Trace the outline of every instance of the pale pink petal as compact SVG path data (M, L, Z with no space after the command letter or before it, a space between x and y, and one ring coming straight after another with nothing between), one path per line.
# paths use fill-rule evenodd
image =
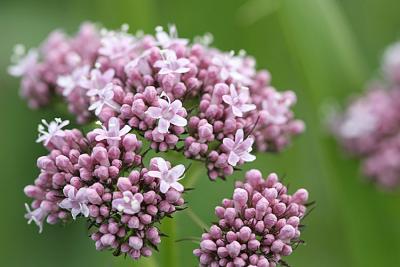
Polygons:
M162 68L158 73L158 74L163 75L168 74L172 72L170 69L166 68Z
M80 209L76 208L72 208L71 211L72 216L75 221L77 216L79 213L80 215Z
M162 172L168 171L168 167L166 162L163 158L159 157L156 158L157 164L157 166L161 173Z
M125 135L131 131L131 127L127 125L126 125L119 131L119 135L121 136Z
M254 104L243 104L241 107L242 112L246 112L251 111L257 108L256 107Z
M155 119L161 118L162 114L162 109L158 107L149 107L147 111L146 110L146 114L147 114L151 117Z
M171 169L170 170L171 173L175 180L177 180L184 174L185 170L185 169L184 165L181 164L176 166Z
M176 112L177 111L181 108L182 108L182 102L180 100L176 100L172 102L170 106L172 110Z
M170 186L180 192L184 191L184 186L178 182L175 182L170 185Z
M178 68L176 71L175 69L175 73L179 73L182 74L190 71L190 68L185 67L182 67Z
M179 126L183 127L187 125L187 120L181 116L176 114L170 121L173 125Z
M239 129L236 131L235 138L235 143L242 142L244 137L244 134L243 129Z
M161 193L165 193L169 190L170 186L171 185L166 182L162 180L160 182L160 189Z
M228 163L232 166L236 166L240 159L240 158L236 153L232 152L230 152L228 159Z
M232 105L231 108L232 106L232 112L235 116L240 117L244 116L243 115L242 111L238 108L236 106Z
M158 131L161 133L167 133L170 126L170 121L163 119L165 118L160 118L158 124Z
M234 141L232 139L228 138L224 138L223 140L223 144L225 145L227 149L232 150L233 150L233 149L235 145Z
M59 204L60 207L64 209L71 209L72 207L71 201L68 199L63 199Z
M256 158L256 156L252 155L249 153L243 153L245 154L241 155L241 159L247 162L250 162L255 160Z
M227 95L223 95L222 98L224 102L230 105L234 104L233 103L231 96Z
M149 171L148 174L149 176L157 178L161 178L161 173L158 171Z

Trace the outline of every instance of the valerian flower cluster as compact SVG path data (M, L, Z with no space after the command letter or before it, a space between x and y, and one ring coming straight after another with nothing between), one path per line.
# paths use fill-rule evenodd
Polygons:
M42 232L44 221L50 224L63 223L83 217L87 219L92 238L98 250L113 250L115 255L125 254L134 259L150 256L161 241L162 234L158 228L160 222L185 206L183 195L185 188L180 181L186 174L185 166L181 164L174 166L163 157L155 157L145 160L145 156L151 149L154 153L175 151L187 158L203 162L207 169L208 177L212 180L229 176L241 165L255 160L254 151L277 152L286 147L293 137L303 132L305 124L295 118L291 109L296 102L296 96L292 91L279 92L272 86L270 74L266 70L256 71L254 59L244 53L224 52L210 46L210 36L198 37L194 42L178 37L175 25L166 30L157 26L155 35L129 34L126 24L116 31L101 29L90 23L84 23L74 37L59 31L53 32L38 49L25 50L20 44L16 46L9 73L22 78L21 94L32 108L47 106L56 101L65 102L78 123L91 126L94 120L100 125L85 134L78 129L64 130L69 123L58 118L50 122L43 120L38 128L39 134L37 142L43 143L50 153L38 159L36 163L41 172L34 183L25 187L25 194L34 200L30 205L26 204L28 223L34 222ZM308 192L301 189L291 197L273 173L265 182L258 171L247 172L245 183L237 182L233 200L227 200L215 211L220 220L203 238L200 249L194 251L202 266L275 266L285 255L292 253L292 246L300 241L299 222L304 215Z
M34 184L24 187L25 194L34 200L31 205L26 205L27 210L26 219L36 222L41 232L45 221L53 224L71 219L75 220L78 216L87 217L93 231L91 237L95 242L97 249L113 249L116 254L125 253L137 260L141 256L150 256L153 250L160 242L160 233L156 225L161 220L183 207L184 203L182 195L185 187L178 181L183 178L185 169L183 165L171 166L170 163L159 157L151 158L149 166L144 166L141 153L142 143L137 138L135 134L129 133L130 127L125 125L121 130L119 118L112 117L109 121L108 127L97 128L85 135L77 129L69 130L61 129L69 123L58 119L49 123L45 121L39 126L40 132L37 142L42 142L49 151L49 155L38 158L37 163L40 173Z
M293 136L300 134L304 129L303 122L295 119L291 108L296 102L296 96L292 91L279 92L270 84L271 80L270 74L264 70L258 72L255 68L255 61L242 51L237 54L230 52L224 52L210 46L209 37L198 38L192 44L188 39L178 38L176 28L171 25L167 31L157 26L155 35L129 34L125 24L120 30L114 31L104 29L99 30L92 24L84 23L77 35L70 37L60 31L53 32L37 50L32 49L25 53L23 47L17 46L13 59L14 65L9 68L10 74L22 77L21 93L31 107L48 106L56 94L67 103L70 112L76 116L77 122L84 123L94 119L107 123L110 117L118 117L123 125L127 125L149 141L151 148L157 151L177 150L182 152L186 157L202 161L207 166L209 179L224 178L232 174L236 167L255 158L252 151L279 151L286 147Z
M263 179L260 170L249 170L245 176L245 182L237 182L232 199L223 199L221 206L216 206L215 213L218 218L218 222L212 225L207 233L203 233L199 248L194 250L194 254L199 258L200 266L226 266L230 267L241 266L275 267L282 262L282 256L287 256L291 254L294 246L302 242L300 238L300 225L306 211L306 203L308 199L308 192L304 189L297 190L293 195L289 195L285 186L279 182L277 175L273 173L268 175L267 179Z
M400 72L400 44L395 44L388 48L384 55L383 59L382 70L384 75L382 81L375 81L367 86L369 90L362 95L352 100L347 108L343 113L336 116L332 122L332 130L348 152L360 158L362 162L362 170L365 175L380 186L389 189L395 189L400 183Z

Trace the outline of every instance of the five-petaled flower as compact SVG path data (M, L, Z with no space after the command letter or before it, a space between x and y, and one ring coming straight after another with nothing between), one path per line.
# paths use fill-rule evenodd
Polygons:
M157 128L160 133L167 133L170 126L170 124L183 127L187 125L187 120L177 113L180 111L185 111L180 100L174 100L171 104L170 98L163 92L160 97L158 101L159 103L159 107L149 107L146 112L150 117L155 119L159 119ZM167 100L162 99L163 96L165 96Z
M68 125L69 121L67 120L63 121L59 118L55 118L55 120L48 123L46 120L42 119L42 124L38 124L38 129L39 135L36 141L37 143L42 142L44 141L44 145L48 145L52 138L57 137L63 137L64 135L64 131L62 131L62 128ZM45 127L47 127L47 131L46 132Z
M158 171L149 171L148 174L149 176L154 177L160 179L160 190L162 193L166 193L171 187L180 192L182 192L184 189L183 185L178 182L179 180L183 179L182 175L183 175L185 171L185 167L181 164L169 169L167 163L163 158L157 157L156 160Z
M79 67L74 70L73 70L72 74L59 76L57 80L57 85L63 89L62 93L64 96L68 96L74 89L80 85L82 79L87 76L89 72L90 66L86 65L85 66Z
M33 49L29 50L27 54L25 54L25 50L24 46L20 45L16 45L14 49L14 55L12 56L12 60L15 64L9 67L8 70L9 74L13 76L18 77L23 76L29 73L34 67L37 63L38 59L38 54L37 50Z
M235 139L233 140L229 138L225 138L223 139L223 143L226 148L229 152L228 161L229 165L236 166L239 161L243 161L248 162L253 161L257 158L249 153L252 151L252 145L254 141L252 137L248 137L244 140L244 134L243 129L238 129L235 135Z
M102 74L99 69L93 69L90 74L90 79L85 78L85 77L81 80L80 85L84 88L88 89L87 95L93 99L94 99L92 103L88 108L90 111L95 110L95 114L98 116L102 110L104 105L106 105L116 110L119 110L120 106L113 100L114 94L113 90L114 86L112 82L115 72L113 69L109 69Z
M137 213L139 212L141 208L141 204L143 200L143 195L139 193L134 194L130 191L124 191L123 193L123 197L121 198L117 198L112 201L112 207L120 212L121 212L132 215Z
M246 87L242 87L240 88L240 92L238 93L234 85L232 83L230 86L230 95L226 95L222 96L223 101L227 104L231 106L232 112L235 116L239 117L243 117L243 113L256 109L256 106L253 104L246 104L249 98L249 89Z
M89 215L89 209L87 205L89 201L88 202L87 193L87 188L81 188L77 191L75 187L68 185L64 187L63 191L66 198L62 200L59 204L60 207L71 211L71 214L74 220L76 219L77 215L82 214L86 217L90 216Z
M108 130L105 126L101 125L102 129L98 128L92 131L98 135L94 138L98 141L107 140L107 141L109 145L118 144L121 139L121 137L127 134L131 130L131 126L125 125L121 130L120 127L120 122L118 118L114 117L113 117L109 119L108 124Z
M190 71L190 68L188 66L190 62L187 58L180 58L178 59L176 54L175 51L171 50L163 50L162 49L161 54L163 58L164 59L156 61L154 65L156 68L160 68L158 74L162 75L169 74L182 74Z
M48 211L46 211L40 207L32 211L29 205L25 203L25 207L27 211L26 215L25 213L25 218L28 219L28 224L30 224L33 220L35 223L39 228L39 233L41 233L43 229L43 222L45 218L48 214Z

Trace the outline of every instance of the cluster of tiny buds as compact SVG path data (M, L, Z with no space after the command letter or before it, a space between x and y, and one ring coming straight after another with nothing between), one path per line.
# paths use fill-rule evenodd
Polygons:
M250 154L254 146L258 151L280 151L288 145L292 137L304 132L304 122L295 119L291 108L296 102L296 96L292 91L279 92L270 85L271 77L267 71L256 71L254 59L242 51L237 54L233 52L226 53L210 46L209 37L197 39L192 43L187 39L178 37L176 27L171 25L167 31L157 26L155 35L129 34L126 24L120 30L112 31L104 29L99 31L93 24L85 23L76 36L68 37L59 31L52 33L39 50L30 50L26 55L19 45L12 60L14 65L9 68L10 75L22 77L22 95L34 107L47 105L53 94L60 94L79 123L85 123L92 119L97 119L105 123L112 117L120 118L120 123L130 127L150 142L150 147L156 151L179 150L187 157L202 161L207 166L210 179L223 178L230 175L237 166L256 158Z
M141 151L142 144L131 131L130 127L126 125L121 128L119 119L113 116L105 127L94 129L85 136L78 130L62 130L69 122L58 119L49 123L43 120L39 128L39 136L37 141L43 143L50 153L38 159L37 164L41 172L34 184L24 187L25 194L34 200L30 206L26 204L27 210L26 218L31 222L35 222L42 231L44 221L53 224L71 219L75 220L79 216L88 218L93 233L91 236L99 250L113 248L115 255L126 254L136 260L141 256L150 256L160 242L160 233L156 225L166 216L170 216L176 211L182 209L184 202L182 195L185 187L178 181L184 177L185 169L184 165L179 165L172 167L170 163L159 157L152 158L148 168L144 166Z
M200 247L194 250L194 255L198 257L201 266L245 266L274 267L283 262L282 257L290 255L297 244L301 243L300 235L301 219L305 216L308 193L305 189L298 189L293 195L289 195L285 186L279 182L277 174L272 173L264 180L259 170L251 170L246 173L246 182L237 182L232 199L224 199L221 206L216 207L215 212L219 221L210 227L209 231L202 235Z

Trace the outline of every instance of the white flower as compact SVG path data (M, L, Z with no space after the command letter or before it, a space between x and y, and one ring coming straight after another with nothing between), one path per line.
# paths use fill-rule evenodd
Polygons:
M36 49L30 49L26 55L24 46L20 45L16 45L14 49L14 53L11 59L12 63L15 65L11 65L8 69L9 74L13 76L18 77L22 76L26 74L31 70L32 70L37 63L38 59L38 53Z
M58 77L57 81L57 85L62 88L63 88L63 92L61 93L65 96L68 96L73 90L74 89L80 85L82 79L86 77L88 75L90 67L87 65L80 67L74 69L72 73L68 75L62 75Z
M60 118L55 118L55 120L48 123L46 120L42 119L42 124L38 124L38 129L39 135L36 141L37 143L42 142L44 141L44 145L48 145L52 138L57 137L63 137L65 132L61 129L69 124L69 120L62 121ZM47 131L46 132L45 127L47 127Z
M178 182L179 180L183 179L182 175L183 175L185 171L185 167L181 164L169 169L166 162L163 158L158 157L154 159L156 159L157 167L159 171L149 171L148 174L149 176L154 177L160 179L160 190L162 193L166 193L171 187L180 192L182 192L184 189L183 185Z
M32 211L31 210L29 205L25 203L25 207L27 211L26 215L25 213L25 218L28 219L28 224L30 224L33 220L35 223L39 228L39 233L41 233L43 229L43 223L45 219L48 214L49 213L40 207Z
M251 137L247 137L244 141L244 134L243 129L238 129L235 135L235 139L233 140L229 138L225 138L223 139L223 143L228 150L229 150L228 163L232 166L236 166L238 162L242 160L243 161L248 162L253 161L257 158L249 153L252 151L252 145L254 141Z
M90 79L85 78L81 80L80 85L84 88L88 89L87 96L91 97L91 104L88 109L91 111L95 109L95 114L98 116L102 110L104 105L109 106L117 111L120 109L120 105L113 100L114 94L113 90L114 86L112 82L115 73L113 69L108 70L102 74L99 69L93 69L90 75Z
M67 198L63 199L59 204L60 207L71 211L71 214L74 220L76 219L77 215L82 214L86 217L90 216L89 215L89 209L87 205L89 201L88 202L87 195L87 188L80 188L77 192L76 188L70 185L66 185L63 190L64 194Z
M98 68L91 70L89 78L85 76L83 76L79 83L80 86L88 90L88 95L92 94L92 91L95 91L103 89L109 84L112 83L113 78L115 74L115 72L113 69L109 69L103 73L98 69L96 69Z
M137 213L139 212L141 208L141 204L143 200L143 195L137 192L134 196L131 191L124 191L123 193L123 197L121 198L114 199L112 202L112 207L120 212L121 212L132 215Z
M257 107L253 104L246 104L247 101L248 103L249 97L249 89L246 87L241 87L241 89L239 95L233 83L230 86L230 95L226 95L222 96L223 101L229 105L231 106L233 114L238 117L243 117L243 113L245 113L249 111L253 110Z
M108 57L112 60L118 59L126 56L134 50L136 46L136 41L135 37L127 33L128 27L125 23L122 27L121 31L108 31L104 30L102 31L101 46L99 49L99 54Z
M171 103L169 97L163 92L161 95L162 98L164 96L168 99L166 100L159 98L158 103L159 101L159 107L149 107L146 113L151 117L155 119L159 119L157 128L160 133L167 133L170 126L170 124L183 127L187 125L187 120L183 117L177 114L180 111L185 111L182 107L182 103L180 100L176 100Z
M156 34L155 34L157 41L157 45L161 46L163 48L168 48L172 45L174 44L178 44L187 45L189 41L188 39L178 38L178 35L177 30L175 25L169 25L169 33L165 32L163 28L163 27L160 26L156 27Z
M163 75L172 73L173 74L182 74L190 71L190 68L186 66L189 65L190 61L186 58L177 58L175 51L171 50L163 50L162 49L161 54L163 58L164 59L156 61L154 65L156 68L160 68L160 70L157 74Z
M108 140L107 141L110 145L114 144L120 140L122 136L126 135L131 130L131 126L125 125L121 130L120 127L120 123L118 118L114 117L113 117L109 119L108 125L108 129L102 125L102 129L96 128L98 129L94 129L94 133L98 135L95 137L96 141Z
M220 72L219 72L221 80L225 81L231 77L235 82L245 85L250 85L252 82L250 76L254 75L254 69L250 66L246 66L244 57L242 52L239 56L234 56L234 50L229 53L225 53L221 55L217 54L212 58L212 63L220 68Z

